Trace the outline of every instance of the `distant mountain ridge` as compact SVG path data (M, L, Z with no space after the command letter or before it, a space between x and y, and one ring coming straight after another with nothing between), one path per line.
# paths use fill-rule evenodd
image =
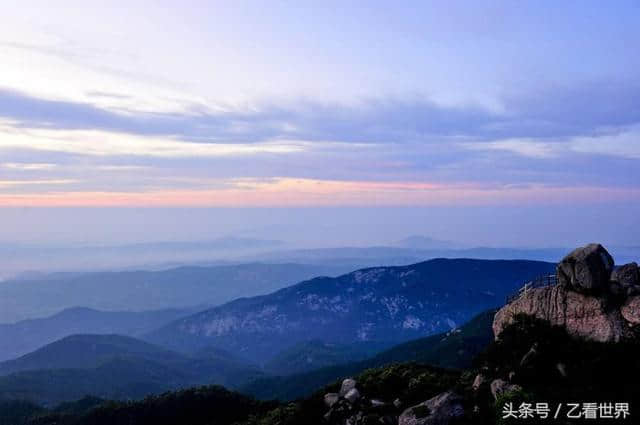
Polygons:
M317 340L340 344L362 341L378 341L398 343L451 329L466 321L479 312L502 304L506 294L518 287L526 280L552 271L556 265L549 263L517 260L507 261L500 260L436 259L407 266L363 269L335 278L315 278L264 296L240 299L179 320L148 335L149 341L177 350L187 351L210 345L232 350L256 362L265 362L284 349L302 341Z
M217 305L240 297L264 294L319 275L337 275L352 270L351 265L328 266L318 265L246 263L237 265L211 266L188 266L158 271L139 271L56 274L50 279L5 281L0 284L0 323L9 323L30 318L53 314L70 307L79 306L108 311L137 311L173 308L189 308L196 305Z
M82 369L95 368L116 357L134 357L144 360L151 361L175 362L181 360L182 356L165 349L137 339L118 335L72 335L47 345L35 351L15 359L0 363L0 376L6 375L27 370L56 369Z
M462 245L451 241L440 240L426 236L420 235L412 235L394 243L393 245L399 247L413 249L458 249L462 247Z
M137 336L151 331L180 317L189 315L206 308L204 306L184 309L172 309L136 312L122 312L102 311L81 307L77 307L66 309L54 315L45 318L24 320L13 324L0 324L0 361L9 360L28 353L47 344L73 334L117 334L127 336Z

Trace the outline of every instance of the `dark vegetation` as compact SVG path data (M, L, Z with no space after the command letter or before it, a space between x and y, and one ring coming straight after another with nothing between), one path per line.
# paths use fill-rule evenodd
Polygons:
M276 406L273 402L260 402L217 386L209 386L189 389L152 396L136 402L105 402L95 407L90 405L88 409L76 408L81 411L73 413L74 408L68 405L66 410L43 413L37 412L28 420L22 424L17 423L12 425L197 425L229 425L245 420L251 415L260 415L265 414Z

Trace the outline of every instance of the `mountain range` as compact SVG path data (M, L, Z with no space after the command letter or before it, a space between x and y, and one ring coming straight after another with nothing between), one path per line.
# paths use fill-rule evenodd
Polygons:
M351 344L355 342L373 342L393 344L452 329L463 323L479 312L502 304L506 295L528 280L537 276L553 272L555 265L550 263L520 260L505 261L501 260L437 259L406 266L368 268L333 278L321 276L263 296L240 299L178 320L145 336L150 342L179 351L187 352L208 346L223 348L263 365L283 350L304 341L317 340L335 344Z

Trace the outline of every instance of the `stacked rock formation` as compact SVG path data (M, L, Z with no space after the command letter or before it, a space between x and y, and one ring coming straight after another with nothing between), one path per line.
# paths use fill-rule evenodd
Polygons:
M548 321L552 324L565 327L570 334L595 341L608 342L618 341L632 336L636 325L640 324L640 271L636 263L626 264L614 269L614 260L601 244L590 244L570 252L557 266L558 285L531 289L498 311L494 319L493 329L496 339L506 326L513 322L515 317L520 314L530 315Z

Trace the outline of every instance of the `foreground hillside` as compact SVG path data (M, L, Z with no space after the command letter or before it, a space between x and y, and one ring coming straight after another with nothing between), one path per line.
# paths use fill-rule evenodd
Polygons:
M220 389L197 389L147 398L139 402L123 403L81 401L79 406L67 405L62 409L47 411L28 403L14 402L0 407L0 417L13 417L12 425L151 425L202 425L236 423L245 425L374 424L404 425L417 424L451 424L546 423L545 420L503 420L505 406L514 406L516 413L522 404L543 401L554 409L561 404L567 408L567 402L584 401L600 402L615 401L629 403L632 409L640 403L637 383L640 378L640 345L636 339L613 344L579 339L568 334L565 329L523 315L503 330L500 340L494 342L477 358L473 367L459 371L411 363L398 363L367 370L346 381L339 380L296 402L282 404L260 403ZM512 377L506 381L496 377L506 373ZM533 345L537 346L537 355L529 354ZM554 423L575 423L565 418Z
M149 335L147 340L180 351L187 351L206 346L214 346L233 351L256 362L266 362L283 350L304 341L315 340L339 344L349 344L367 341L397 343L452 329L465 322L481 311L501 305L505 296L526 280L553 271L554 264L531 261L448 260L436 259L408 266L364 269L335 278L316 278L265 296L242 299L181 319Z
M89 398L66 404L51 410L46 410L27 402L0 402L0 425L154 425L227 425L236 424L252 415L262 415L275 407L275 403L257 401L217 386L209 386L168 393L148 398L138 402L106 402L102 400Z
M554 423L576 423L566 419L568 402L626 402L633 409L640 401L637 383L640 378L640 345L637 340L612 344L581 340L570 336L562 327L553 327L542 321L524 318L515 322L506 329L501 340L492 344L476 361L476 367L460 372L426 367L415 364L397 364L369 370L355 377L355 381L342 390L339 382L324 388L309 398L290 404L283 405L265 415L257 415L243 423L254 425L269 425L342 424L346 423L363 424L383 423L404 425L417 424L455 424L546 423L544 419L530 417L526 422L521 419L503 422L504 407L513 406L517 416L522 403L546 402L553 411L562 403L564 418ZM511 380L504 381L490 377L496 371L512 374ZM532 345L538 343L538 355L528 355ZM355 392L349 395L349 388L356 388ZM566 367L558 369L558 363Z

